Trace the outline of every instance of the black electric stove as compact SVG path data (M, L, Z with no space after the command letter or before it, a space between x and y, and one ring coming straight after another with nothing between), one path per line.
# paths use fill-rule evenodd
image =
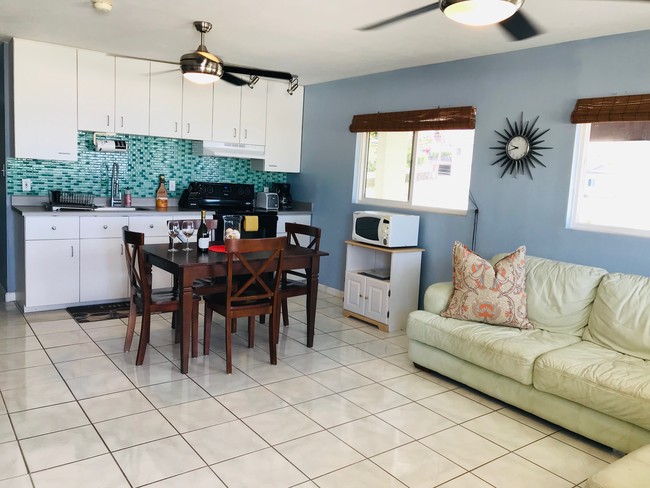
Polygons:
M219 220L219 226L216 231L216 236L223 236L223 220L221 216L225 215L258 216L258 229L254 231L242 230L242 238L254 238L277 237L277 211L259 209L255 209L255 194L254 185L250 184L203 182L191 182L183 192L179 201L179 208L197 210L204 210L215 213L213 218Z

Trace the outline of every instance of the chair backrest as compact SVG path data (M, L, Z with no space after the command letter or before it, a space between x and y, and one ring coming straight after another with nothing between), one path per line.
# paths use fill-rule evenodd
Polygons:
M303 247L317 251L319 251L321 234L321 229L317 227L295 223L285 223L285 230L287 234L288 244ZM305 236L309 238L309 241L307 245L302 245L300 236Z
M286 237L278 237L274 238L252 239L228 239L224 243L228 258L227 277L227 306L235 305L245 302L268 299L275 300L277 296L287 239ZM239 281L233 287L233 277L242 276L242 272L248 276L245 282ZM269 281L269 276L273 277Z
M145 282L146 274L144 256L142 252L145 237L143 233L129 231L127 226L122 227L125 252L125 256L131 291L134 294L140 294L146 299L150 298L151 290L151 285Z

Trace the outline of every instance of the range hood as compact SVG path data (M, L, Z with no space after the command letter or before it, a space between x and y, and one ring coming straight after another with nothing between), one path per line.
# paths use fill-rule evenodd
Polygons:
M256 159L263 160L265 157L265 146L261 145L257 145L234 143L207 141L193 141L192 149L194 155L220 157L228 157L248 159Z

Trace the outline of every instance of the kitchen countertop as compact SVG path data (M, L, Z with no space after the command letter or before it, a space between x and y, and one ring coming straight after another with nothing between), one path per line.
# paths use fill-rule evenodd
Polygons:
M121 208L114 210L103 211L77 210L67 210L55 211L49 210L44 207L44 202L48 197L14 197L12 199L12 209L16 212L24 216L42 215L79 216L87 216L102 217L114 215L115 216L136 216L166 214L200 213L200 209L182 209L177 206L177 199L169 199L172 204L166 209L158 209L154 206L145 203L151 203L151 199L143 199L145 204L139 203L137 199L134 201L136 210L129 210ZM312 214L312 204L308 202L298 202L294 201L292 210L279 210L277 215L285 215L308 214Z

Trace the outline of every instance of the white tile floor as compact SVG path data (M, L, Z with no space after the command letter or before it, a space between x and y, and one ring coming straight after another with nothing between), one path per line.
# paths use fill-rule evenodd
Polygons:
M612 451L435 374L417 370L407 358L408 341L402 330L388 334L362 322L342 317L341 299L320 293L314 349L305 348L304 299L291 302L291 326L282 329L278 366L269 365L265 325L257 325L255 349L246 349L246 327L243 321L234 340L233 375L225 375L223 327L213 327L212 354L191 360L188 376L178 371L179 353L167 315L153 319L151 342L143 367L134 367L136 343L131 354L122 353L125 324L120 320L78 324L63 310L22 315L13 304L0 304L0 488L139 487L169 488L190 486L223 487L359 487L530 488L583 487L587 477L618 457Z

